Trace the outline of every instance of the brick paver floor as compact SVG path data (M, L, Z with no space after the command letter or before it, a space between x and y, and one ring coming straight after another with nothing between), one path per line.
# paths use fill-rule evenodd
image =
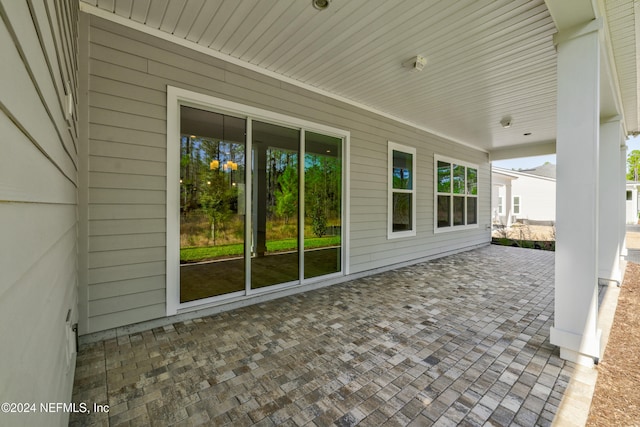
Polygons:
M74 402L109 404L109 413L73 414L70 425L216 425L363 426L551 425L575 366L558 358L558 349L549 344L549 329L552 324L554 252L492 246L483 248L224 313L81 346L77 361Z

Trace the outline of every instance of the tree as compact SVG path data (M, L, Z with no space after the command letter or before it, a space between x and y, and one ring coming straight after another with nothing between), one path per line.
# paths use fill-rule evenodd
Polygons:
M298 210L298 180L297 165L294 164L290 166L287 166L282 174L278 179L279 189L275 191L276 207L276 212L277 216L284 218L285 224L288 224L289 218L296 215Z
M214 246L216 243L216 238L217 228L231 215L230 202L233 196L232 190L229 187L226 176L227 175L216 169L209 172L206 184L202 185L203 189L200 193L199 200L202 210L206 215L209 220L209 224L211 232L211 238Z
M634 150L628 155L627 160L628 169L627 176L627 180L639 181L640 173L640 150Z
M311 212L312 226L312 230L314 234L318 237L322 237L326 234L327 230L327 219L325 213L325 208L323 203L324 199L318 193L314 193L312 199Z

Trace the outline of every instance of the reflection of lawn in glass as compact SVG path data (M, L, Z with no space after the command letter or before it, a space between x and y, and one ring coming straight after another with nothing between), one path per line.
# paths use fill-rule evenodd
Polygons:
M228 245L221 245L205 247L189 247L180 249L180 259L181 263L186 263L195 262L240 256L242 256L244 251L244 244L230 244ZM330 236L319 238L309 238L305 239L305 249L327 247L340 245L340 236ZM267 249L269 253L281 252L293 250L297 250L297 239L285 239L267 242Z

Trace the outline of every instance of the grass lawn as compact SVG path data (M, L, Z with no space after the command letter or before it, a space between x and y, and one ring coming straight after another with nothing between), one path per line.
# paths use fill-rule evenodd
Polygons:
M244 251L244 244L231 244L229 245L223 245L204 247L189 247L180 249L180 261L184 263L238 256L242 256ZM330 237L312 238L305 239L305 249L317 248L340 245L340 236L328 236ZM286 239L267 242L267 252L281 252L293 250L297 249L297 239Z

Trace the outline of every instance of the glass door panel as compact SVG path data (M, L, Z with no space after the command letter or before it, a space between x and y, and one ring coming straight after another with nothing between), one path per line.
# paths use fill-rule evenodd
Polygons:
M254 121L252 125L252 149L253 153L252 168L252 240L251 285L253 289L299 280L298 222L299 212L299 154L300 130Z
M245 175L245 138L246 120L189 107L181 106L180 209L180 303L245 290L244 243L245 205L244 201Z
M341 271L341 225L342 179L342 139L323 135L311 132L305 132L305 154L304 171L305 175L304 256L304 278L311 278Z

